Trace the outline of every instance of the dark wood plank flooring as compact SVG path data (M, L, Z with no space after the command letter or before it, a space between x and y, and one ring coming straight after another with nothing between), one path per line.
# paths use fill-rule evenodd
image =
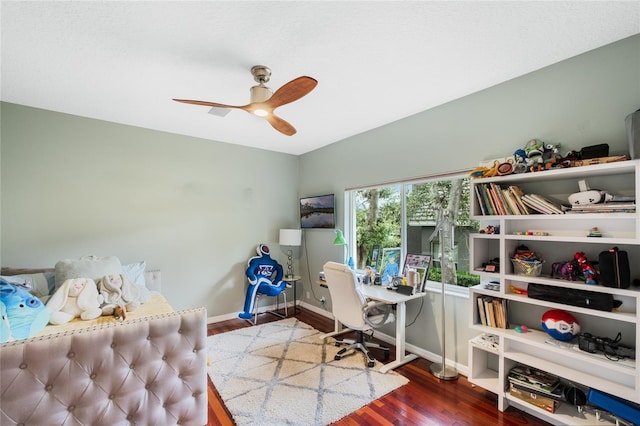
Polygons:
M408 384L395 390L335 423L340 426L355 425L361 426L386 425L402 425L509 426L522 425L545 426L549 424L512 407L503 412L497 410L497 397L492 393L471 385L463 375L452 381L441 381L431 374L429 368L431 362L420 358L395 370L410 380ZM233 425L233 420L210 379L208 397L209 403L209 417L208 426ZM323 316L303 308L299 308L296 318L323 332L333 331L333 321ZM208 325L208 335L217 334L253 325L241 319L234 319ZM390 359L385 360L382 352L374 349L372 352L376 358L385 363L395 359L395 347L391 347ZM258 324L279 320L275 315L261 314L258 318Z

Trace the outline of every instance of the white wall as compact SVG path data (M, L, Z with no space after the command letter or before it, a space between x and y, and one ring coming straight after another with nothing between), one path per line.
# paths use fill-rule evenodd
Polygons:
M245 287L244 269L248 258L254 255L257 244L263 242L271 245L273 258L284 261L286 257L277 244L280 227L294 227L298 222L297 190L298 160L296 156L230 145L3 103L2 108L2 169L2 265L16 267L52 267L58 260L92 254L102 256L117 255L124 263L146 259L149 268L163 270L163 291L176 309L205 305L210 317L242 311Z
M601 143L609 143L611 154L628 153L624 122L626 115L640 108L640 34L548 67L449 103L361 134L301 156L300 161L301 178L300 191L305 195L336 193L340 201L345 189L476 167L480 160L509 156L533 137L552 143L561 143L563 152ZM456 328L447 331L447 355L463 364L467 363L468 318L468 300L455 298L447 306L447 328L454 324ZM421 313L417 324L407 330L408 342L439 354L440 318L440 296L430 295L430 304ZM311 258L309 262L314 277L327 259ZM309 252L319 252L323 247L309 246ZM345 207L338 204L340 218ZM319 306L314 299L305 302Z

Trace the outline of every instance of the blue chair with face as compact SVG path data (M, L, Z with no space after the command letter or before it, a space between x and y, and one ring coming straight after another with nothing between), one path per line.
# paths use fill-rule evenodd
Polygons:
M283 268L278 262L270 257L270 252L269 247L264 244L260 244L256 250L258 255L249 259L245 273L249 283L246 294L243 312L239 313L239 318L245 319L251 321L256 325L258 312L256 308L258 299L262 296L276 297L276 311L268 311L279 317L284 318L288 317L286 295L285 289L288 285L283 279ZM282 293L284 300L284 315L279 313L279 297Z

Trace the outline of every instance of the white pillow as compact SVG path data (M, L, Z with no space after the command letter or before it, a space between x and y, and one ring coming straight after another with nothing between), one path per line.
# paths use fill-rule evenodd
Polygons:
M115 275L123 273L120 260L114 256L104 257L90 256L86 256L79 259L67 259L57 262L55 266L55 282L57 290L67 279L84 278L89 278L95 280L101 279L107 275Z
M27 287L29 292L45 303L48 299L55 291L55 276L54 272L43 272L45 273L24 274L8 276L2 276L3 279L10 283L20 285Z
M136 284L143 287L146 287L145 277L146 263L145 261L141 261L136 263L126 264L122 265L122 271L132 283Z

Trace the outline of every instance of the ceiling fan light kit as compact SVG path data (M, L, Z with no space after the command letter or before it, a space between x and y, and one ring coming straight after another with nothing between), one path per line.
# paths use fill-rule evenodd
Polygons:
M250 92L250 103L246 105L235 106L205 101L181 99L172 99L175 101L183 103L212 107L209 113L215 115L223 117L227 114L229 109L241 109L247 112L266 119L274 128L285 135L290 136L296 133L296 129L290 124L273 113L275 109L281 106L295 101L301 98L313 90L317 85L317 80L307 76L301 76L287 83L274 92L264 84L270 80L271 75L271 71L268 67L261 65L256 65L251 68L251 72L258 85L251 87Z

